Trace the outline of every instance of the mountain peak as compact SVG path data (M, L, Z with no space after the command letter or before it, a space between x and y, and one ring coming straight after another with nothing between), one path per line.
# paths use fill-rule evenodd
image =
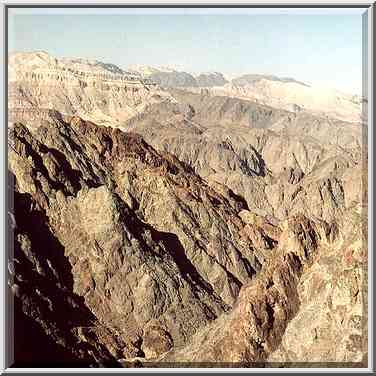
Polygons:
M309 85L305 83L289 77L279 77L275 75L261 74L247 74L240 76L232 80L232 83L236 85L243 86L252 84L261 80L265 80L274 81L285 83L293 83L309 87L311 85Z

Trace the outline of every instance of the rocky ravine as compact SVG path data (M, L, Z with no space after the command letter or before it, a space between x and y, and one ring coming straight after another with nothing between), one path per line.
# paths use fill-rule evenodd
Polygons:
M60 117L60 113L71 115L78 114L85 118L94 119L98 122L141 134L145 140L158 150L168 151L193 168L199 175L212 184L224 184L246 200L249 208L263 215L267 214L284 220L288 215L301 212L311 214L327 220L333 220L354 202L360 202L364 184L352 184L362 179L366 156L362 156L367 128L361 125L313 115L305 111L291 112L236 98L191 93L184 90L170 89L153 102L156 87L152 89L141 82L141 77L121 70L113 65L79 59L56 59L45 53L13 54L10 63L11 80L10 89L14 95L10 95L10 122L21 121L29 127L36 127ZM138 112L116 115L123 107L120 102L114 102L105 110L93 97L100 97L109 101L119 85L123 85L125 90L130 85L140 85L147 94L142 100L142 105ZM118 99L129 107L134 99L133 92L129 98L122 92L117 92ZM76 96L83 98L83 102L91 105L84 111L74 103ZM257 82L263 77L247 77L244 81ZM79 80L86 80L92 84L76 87ZM290 80L286 83L302 84ZM60 81L53 78L60 74ZM23 103L27 96L29 104Z
M15 208L14 212L16 252L11 262L14 278L11 287L23 308L23 313L37 320L48 335L74 352L76 348L64 338L64 330L53 332L59 323L55 317L54 290L80 300L82 307L93 315L82 329L90 339L102 328L94 322L94 318L104 326L110 342L106 344L117 358L127 358L138 355L154 356L155 341L147 341L149 331L157 330L165 344L164 351L185 343L197 329L231 308L242 286L260 270L264 256L275 245L275 241L264 231L256 228L249 236L240 234L245 225L237 214L247 205L229 191L219 194L172 156L158 154L137 135L127 134L108 128L100 128L73 117L68 124L58 119L47 127L40 127L34 135L22 125L16 125L10 132L9 166L15 181ZM34 293L26 288L29 277L23 276L22 269L33 268L41 280L41 291ZM50 311L45 320L32 310L42 298ZM73 313L69 331L82 330ZM42 277L52 279L57 284L48 292ZM63 283L59 273L64 273L69 282Z
M215 89L160 88L140 75L122 70L114 65L80 59L55 59L45 53L15 54L10 60L9 192L15 199L8 213L10 230L14 235L8 266L11 299L14 303L16 365L26 365L47 364L90 366L250 366L313 365L359 366L366 361L367 231L367 158L364 147L368 135L363 124L343 121L302 109L291 111L224 94L216 95ZM293 80L284 81L273 77L245 76L237 85L254 85L264 79L283 84L303 85ZM209 86L221 77L217 74L200 77ZM36 337L41 346L33 346Z
M325 119L306 114L295 115L286 111L278 110L250 102L229 98L190 94L180 91L171 91L180 103L192 109L188 114L175 111L169 106L152 106L140 116L130 119L127 124L127 128L140 134L157 149L168 151L191 166L201 176L213 184L225 184L237 194L245 198L250 209L260 214L272 216L282 221L292 214L303 213L330 221L342 216L342 211L356 203L361 203L365 185L363 179L366 160L362 146L366 137L366 128L360 125Z
M338 343L318 359L324 361L360 362L365 352L364 339L359 333L360 327L350 323L365 317L362 308L362 265L365 255L360 233L344 231L341 223L313 221L300 215L283 222L273 222L249 212L246 202L224 186L211 187L188 167L169 154L157 152L138 135L95 125L79 118L63 116L30 132L24 125L17 124L9 130L9 166L16 203L9 214L14 231L15 249L9 261L10 281L17 313L16 331L33 323L33 329L44 346L49 346L50 360L83 365L143 365L194 362L212 365L223 362L233 365L250 366L256 362L265 362L271 355L273 360L284 360L288 353L288 360L298 361L300 353L285 345L300 326L295 323L312 302L303 285L310 283L309 273L334 248L350 264L346 267L338 260L341 274L334 276L330 290L336 315L327 318L331 326L346 325L348 335L339 339L345 350L337 352ZM25 365L30 360L25 349L32 346L32 331L17 349L18 362ZM328 345L324 332L323 321L318 321L315 335ZM324 264L324 272L330 279L332 264ZM353 225L358 229L362 220L356 219ZM327 298L325 294L319 296L325 305ZM42 360L37 348L35 358ZM347 294L353 303L348 305Z

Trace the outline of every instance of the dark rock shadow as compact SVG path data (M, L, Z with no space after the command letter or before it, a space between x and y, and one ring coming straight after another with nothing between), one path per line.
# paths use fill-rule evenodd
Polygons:
M16 224L14 231L14 243L9 247L14 249L8 257L14 271L8 276L14 293L9 299L13 309L13 316L10 320L14 323L13 334L13 367L81 367L98 366L97 358L106 361L108 366L118 366L117 362L103 345L98 343L95 347L90 342L80 342L71 330L77 327L90 327L95 324L96 318L86 305L84 299L73 292L73 282L72 269L68 259L64 254L64 248L59 241L52 233L48 225L49 221L44 211L36 210L31 195L24 193L14 192L14 201L10 207L14 209L14 216ZM21 246L19 235L26 235L30 241L30 247Z
M122 220L127 227L132 233L141 243L145 243L143 236L146 230L150 231L151 237L156 244L161 243L178 268L181 275L191 286L197 290L205 291L223 306L225 306L225 304L215 292L211 284L202 277L188 257L184 248L177 235L172 233L159 231L150 225L140 220L137 216L117 194L115 195L121 204ZM239 284L236 278L227 271L228 278L232 279L235 283Z
M161 241L165 246L168 252L174 261L183 277L193 282L201 288L205 290L211 294L215 294L214 293L213 287L200 275L195 267L186 255L185 250L183 246L178 238L176 234L165 232L161 232L153 230L152 234L153 240L157 242L157 243Z

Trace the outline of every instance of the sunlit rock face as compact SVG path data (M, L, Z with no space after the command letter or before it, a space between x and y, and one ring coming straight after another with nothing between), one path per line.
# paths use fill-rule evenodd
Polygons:
M139 68L125 71L113 65L81 59L60 59L38 52L11 55L9 69L8 189L15 202L9 207L8 223L14 242L8 261L9 291L14 301L16 324L16 359L19 364L46 364L45 353L50 363L77 366L107 366L128 367L185 365L254 367L336 363L340 367L364 366L367 356L367 159L364 142L367 130L361 123L345 117L341 102L337 115L322 107L322 111L311 110L295 99L290 107L274 102L275 91L263 102L260 98L273 86L295 85L297 91L313 94L309 86L291 79L250 75L228 82L219 72L192 76L196 87L158 84L150 76L161 72L175 79L176 70ZM226 91L235 86L245 88L247 95L241 96ZM250 93L259 92L257 102Z
M15 53L9 57L9 106L11 119L32 120L38 111L56 110L64 114L72 115L74 114L101 124L105 124L109 122L114 126L120 126L125 120L142 112L144 108L150 104L165 101L173 101L170 95L156 86L154 82L137 74L124 71L114 65L80 59L57 59L44 52L36 53Z

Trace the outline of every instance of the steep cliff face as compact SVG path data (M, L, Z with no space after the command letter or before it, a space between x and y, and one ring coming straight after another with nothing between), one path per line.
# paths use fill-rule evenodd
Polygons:
M357 261L343 262L339 255L345 257L341 234L337 225L308 219L301 215L292 217L281 224L278 248L269 255L256 279L243 286L236 305L230 313L224 315L195 334L188 346L170 352L158 360L162 365L171 362L187 363L192 365L209 366L216 362L220 366L266 367L311 366L327 366L331 363L338 366L359 367L365 365L364 358L367 338L364 336L366 313L362 308L365 296L361 288L364 276L362 264L365 260L362 247L351 253Z
M20 124L10 130L9 164L14 177L17 202L28 198L27 216L23 220L38 231L39 226L45 226L53 238L61 258L60 263L64 261L70 284L66 287L67 293L80 297L92 316L122 339L113 351L118 358L154 353L153 344L143 345L143 338L148 335L149 326L159 333L165 333L167 350L174 345L182 345L196 330L231 308L237 297L241 286L257 274L266 256L275 245L275 240L260 228L248 224L249 232L244 232L245 224L237 214L246 208L246 203L223 186L221 194L210 187L188 167L169 154L159 154L136 134L126 134L111 128L101 128L75 117L66 122L60 119L48 126L42 126L32 133ZM33 239L36 255L45 245L36 235ZM64 267L58 264L47 267L53 270ZM27 255L30 246L19 250ZM17 241L28 244L28 240L21 238ZM16 224L20 216L15 212ZM37 266L37 274L44 274ZM50 263L39 254L44 263ZM45 320L40 317L42 327Z
M64 248L50 226L44 210L38 209L31 194L14 191L14 205L8 214L9 233L13 242L8 259L8 282L11 293L9 297L13 315L12 320L14 347L11 361L15 367L81 367L104 366L111 367L118 366L112 346L117 340L115 334L105 326L101 324L85 303L84 299L73 292L73 281L72 268L64 253ZM12 174L9 178L11 185L14 179ZM83 336L86 331L87 337Z
M130 120L127 124L128 128L143 135L147 141L159 150L168 151L194 168L197 173L210 182L224 184L246 200L249 208L263 215L267 214L282 220L293 214L304 213L329 221L334 220L355 202L361 202L364 189L362 178L365 171L363 149L363 141L366 136L366 129L360 125L324 119L305 114L295 116L290 113L235 99L188 94L181 91L172 91L177 100L191 109L188 115L173 112L171 108L164 106L152 107L141 116ZM236 110L240 105L254 120L244 125L230 118L229 113L241 114ZM359 184L353 185L354 179L359 179Z
M114 65L88 61L81 59L57 59L44 52L36 53L15 53L9 57L9 109L11 119L20 120L29 122L36 111L56 110L64 114L78 115L101 124L111 124L116 127L129 118L138 114L147 106L152 103L159 103L165 101L175 101L168 93L159 89L155 83L136 74L123 71Z
M320 226L301 216L292 218L283 224L279 239L278 249L269 256L262 271L255 280L244 286L239 297L236 305L230 314L222 316L220 320L196 335L187 349L169 355L189 361L208 363L218 361L230 364L235 363L245 366L264 362L268 355L277 349L287 325L299 310L300 301L296 290L305 265L314 255L317 251L321 240L326 241L322 236L334 234L336 229L328 227L324 230Z
M14 177L15 210L11 214L15 224L15 253L10 261L11 285L20 321L18 328L31 320L40 337L53 342L51 360L79 362L98 365L128 365L180 362L195 362L213 365L219 363L249 365L270 360L298 361L308 355L309 348L294 350L294 342L291 338L299 327L300 317L317 305L306 286L313 283L318 270L334 280L331 299L347 326L348 339L344 339L342 352L316 355L320 361L360 361L365 351L363 342L350 350L350 342L359 336L359 328L349 323L356 315L358 322L365 314L360 312L363 253L361 234L354 231L362 222L357 218L351 231L342 223L311 220L298 214L283 222L250 212L247 203L225 186L215 182L210 186L188 166L169 154L157 152L138 135L95 125L79 118L62 116L51 123L30 131L21 124L16 124L9 133L9 168ZM348 290L349 285L355 300L351 309L343 310ZM344 257L336 267L327 259L334 252L343 253ZM327 324L340 331L336 316L327 318ZM359 259L360 264L351 264L349 273L346 264L352 257ZM21 362L25 344L16 348ZM326 320L318 321L317 328L324 330ZM326 304L326 296L320 295L321 304ZM64 309L64 317L58 313Z
M367 180L366 129L363 125L334 119L303 108L286 110L282 102L274 107L224 92L229 83L224 83L220 93L214 83L224 77L214 73L193 78L202 82L194 89L162 89L144 77L159 72L150 68L147 74L124 71L114 65L80 59L56 59L45 53L14 54L10 60L8 157L10 205L8 216L11 248L8 263L9 296L14 308L16 365L48 365L52 365L97 366L302 366L302 362L325 366L329 361L343 367L364 365L367 355L367 273ZM236 85L254 90L266 79L275 85L304 85L294 80L253 75L244 77Z

